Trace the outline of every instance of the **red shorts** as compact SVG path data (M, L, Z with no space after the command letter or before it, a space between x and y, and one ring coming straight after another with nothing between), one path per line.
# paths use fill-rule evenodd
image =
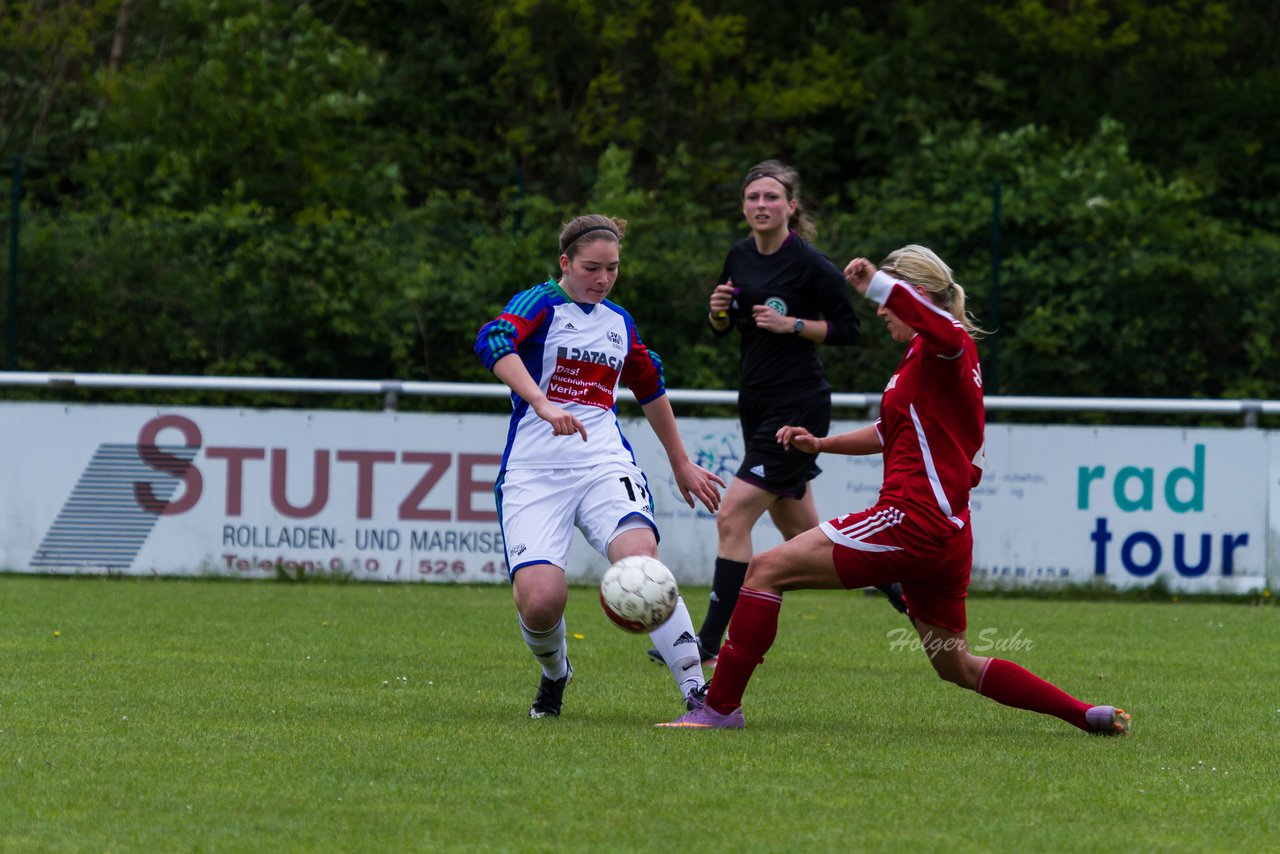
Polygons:
M833 543L833 557L836 570L846 589L901 583L911 616L919 621L962 633L967 627L965 602L972 563L972 535L968 526L958 528L941 521L922 526L898 508L888 505L878 505L854 514L849 514L821 523L820 528Z

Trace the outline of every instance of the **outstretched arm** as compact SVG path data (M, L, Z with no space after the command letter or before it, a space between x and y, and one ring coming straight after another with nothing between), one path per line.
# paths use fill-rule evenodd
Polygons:
M718 508L721 496L717 485L721 488L726 486L722 479L690 460L680 437L675 417L668 397L664 394L642 406L648 421L664 448L682 496L690 507L694 507L694 496L713 514Z
M576 417L551 403L531 376L518 354L508 353L493 364L493 373L501 380L517 395L527 402L537 415L552 426L554 435L570 435L576 432L581 434L582 441L587 442L587 434L584 426Z
M815 454L825 452L848 455L867 455L880 453L882 449L880 438L873 424L855 430L829 437L815 437L804 427L788 426L781 427L777 434L777 441L786 448L793 446L806 453Z

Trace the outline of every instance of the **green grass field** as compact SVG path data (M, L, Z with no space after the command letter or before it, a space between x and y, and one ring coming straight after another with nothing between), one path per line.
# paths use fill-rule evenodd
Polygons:
M1276 608L1224 603L1094 602L972 597L969 638L1011 648L986 652L1015 660L1087 701L1120 703L1134 714L1133 736L1123 740L1091 737L1055 719L1010 709L936 680L921 652L892 648L893 631L906 624L882 600L857 593L799 593L786 596L778 641L747 693L745 732L662 730L651 726L682 711L667 672L646 660L647 638L626 635L605 621L591 589L572 590L568 615L576 677L561 720L527 720L538 671L521 643L506 587L39 578L0 575L0 851L464 850L469 851L1122 850L1258 850L1275 846L1276 747L1280 733L1280 635ZM699 619L707 591L691 588L685 593Z

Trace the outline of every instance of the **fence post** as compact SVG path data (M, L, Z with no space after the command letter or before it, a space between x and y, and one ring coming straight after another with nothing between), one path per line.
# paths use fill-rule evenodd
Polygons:
M381 385L383 396L383 410L389 412L397 411L399 398L403 390L403 385L400 381L392 380L384 380Z
M12 185L11 208L9 289L8 294L6 332L6 369L10 371L16 370L16 353L19 245L22 159L16 155L12 159Z
M1246 428L1257 428L1259 425L1259 420L1262 410L1262 402L1259 400L1242 400L1243 421L1242 426Z
M994 182L992 194L991 280L990 321L989 327L995 334L990 338L988 363L984 370L985 379L984 384L991 393L1000 394L999 375L999 362L1000 340L999 334L1001 310L1000 279L1001 253L1001 182L998 177Z

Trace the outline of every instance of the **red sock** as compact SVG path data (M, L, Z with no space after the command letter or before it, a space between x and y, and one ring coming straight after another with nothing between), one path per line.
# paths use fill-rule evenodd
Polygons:
M740 706L743 693L757 665L761 663L775 639L782 599L780 595L762 592L743 585L731 619L726 641L721 647L707 702L716 711L726 715Z
M1090 730L1084 714L1092 706L1075 698L1016 664L1006 660L990 658L980 678L977 690L982 695L1008 706L1056 716L1086 731Z

